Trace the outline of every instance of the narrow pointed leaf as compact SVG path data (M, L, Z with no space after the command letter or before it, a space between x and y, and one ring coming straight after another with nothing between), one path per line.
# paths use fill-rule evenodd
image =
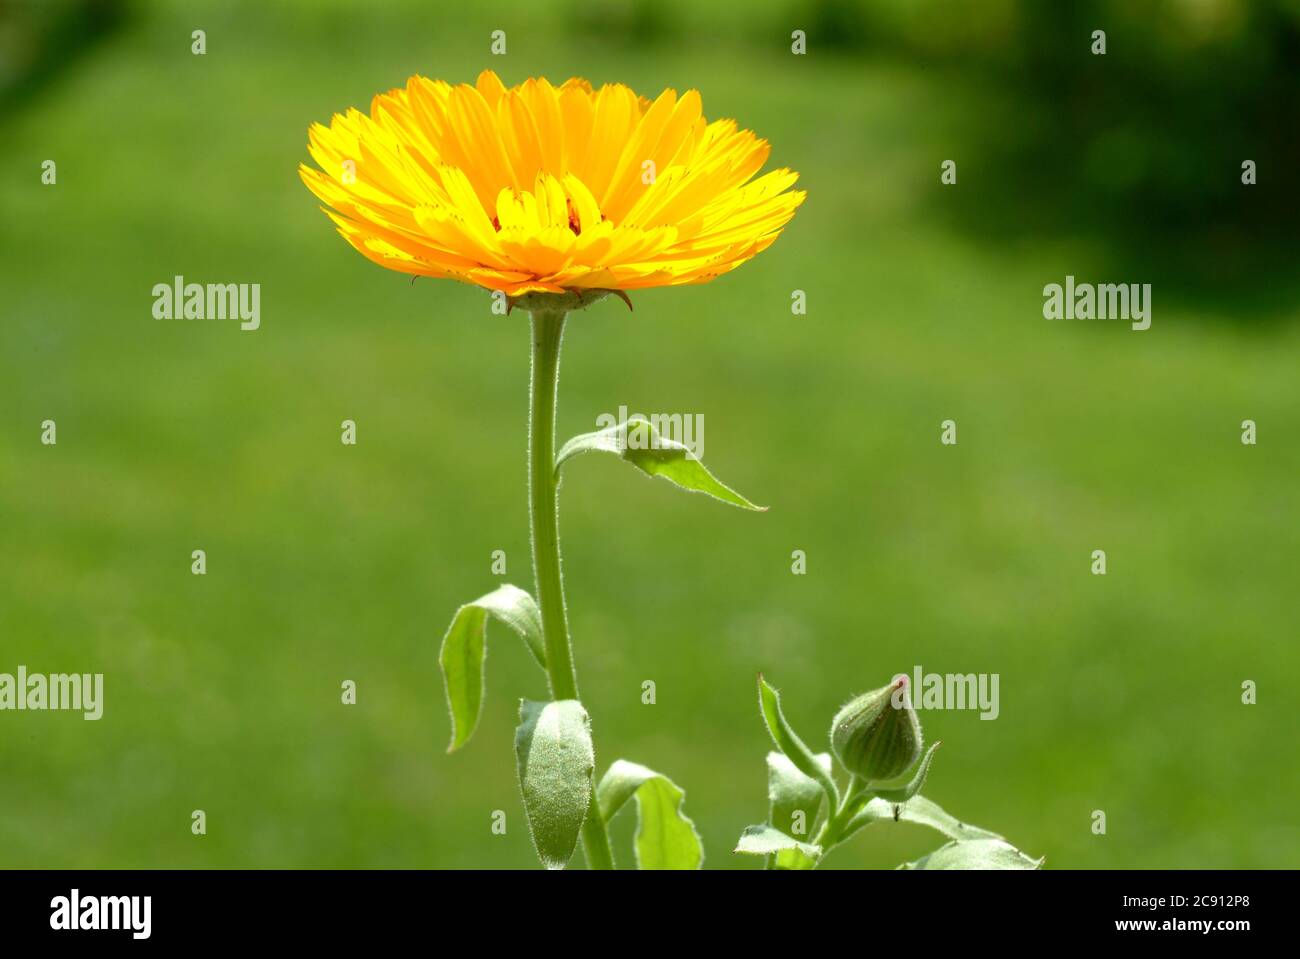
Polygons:
M769 824L783 833L802 841L812 836L825 801L825 794L818 782L800 772L790 759L781 752L771 752L767 755L769 810ZM780 850L774 855L771 865L778 869L812 869L816 862L797 849ZM814 757L829 774L832 764L830 753L822 753Z
M815 861L820 857L822 850L818 846L800 841L767 824L748 826L742 833L734 852L742 854L757 855L770 855L786 850L795 850Z
M869 790L880 798L892 803L903 803L911 799L918 794L924 785L937 748L941 745L941 741L935 741L921 759L916 772L910 782L900 788L879 788L872 786Z
M481 711L484 689L484 666L486 655L486 627L489 614L508 625L523 638L536 661L545 669L545 656L540 612L536 603L528 593L512 585L504 584L492 592L458 609L443 640L439 657L451 720L452 736L448 751L455 751L469 740L477 724Z
M532 839L540 860L547 869L564 869L571 857L590 803L594 760L589 719L584 707L576 700L565 700L546 703L522 700L515 742L519 781Z
M781 708L779 693L764 680L761 674L758 678L760 710L773 740L780 751L786 755L800 772L816 781L828 797L831 808L835 808L839 801L838 791L830 774L793 730L785 718Z
M1043 859L1034 860L1002 839L987 838L965 841L953 841L914 862L903 864L900 869L935 870L1035 870L1041 867Z
M602 817L607 822L615 816L631 797L635 797L638 815L638 825L634 845L638 868L643 870L700 869L703 861L703 845L693 823L683 812L684 792L666 777L642 765L619 759L609 768L597 787L597 799Z
M730 505L753 511L765 511L767 507L759 507L715 478L696 455L684 444L663 436L648 420L635 419L601 430L577 436L566 442L557 455L556 466L557 474L565 461L581 453L595 451L615 454L650 476L660 476L688 491L704 493Z

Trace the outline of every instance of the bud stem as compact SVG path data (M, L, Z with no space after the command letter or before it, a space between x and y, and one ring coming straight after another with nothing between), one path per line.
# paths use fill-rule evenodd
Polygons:
M861 800L868 794L868 782L854 774L838 807L822 826L812 843L822 848L822 858L843 839L841 832L859 809Z

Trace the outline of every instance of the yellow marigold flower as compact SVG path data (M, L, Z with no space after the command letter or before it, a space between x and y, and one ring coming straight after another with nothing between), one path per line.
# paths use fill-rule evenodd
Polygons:
M494 72L484 71L473 87L413 76L404 87L374 97L369 116L354 109L309 129L309 151L322 170L301 165L300 174L349 243L373 262L404 273L460 280L509 294L614 291L705 282L733 269L773 243L806 195L789 189L798 175L784 168L752 180L768 157L769 145L731 120L705 121L695 89L680 97L670 88L651 102L618 83L596 89L577 77L557 87L540 77L507 89Z

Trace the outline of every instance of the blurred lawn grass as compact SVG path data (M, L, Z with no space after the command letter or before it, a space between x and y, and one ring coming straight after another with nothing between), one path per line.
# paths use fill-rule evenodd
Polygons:
M605 410L704 413L707 463L771 513L747 516L598 460L575 462L563 490L565 560L578 663L601 768L620 755L662 770L684 786L712 868L731 866L734 837L765 815L764 750L752 683L760 668L783 690L790 719L814 742L843 698L906 670L1001 673L1001 718L923 713L928 736L945 740L927 791L940 804L1062 867L1300 866L1300 747L1296 746L1300 421L1296 310L1249 325L1156 288L1153 328L1042 322L1040 288L1103 258L1064 225L1054 242L989 248L933 216L953 124L990 105L979 92L902 65L788 51L701 32L643 52L570 36L560 16L518 3L451 21L423 5L356 13L284 3L153 8L0 126L4 133L0 401L0 670L104 671L106 718L8 712L0 720L0 866L531 866L509 746L518 696L543 697L543 680L508 632L492 633L485 714L472 745L450 758L435 647L455 607L492 587L490 552L507 550L510 580L529 587L523 450L527 368L526 318L491 316L482 292L382 272L345 247L296 177L308 125L419 72L462 81L491 66L512 83L534 74L702 89L708 116L734 116L773 142L772 163L798 169L811 198L771 251L715 284L604 303L571 321L562 371L561 435L587 430ZM261 282L263 329L152 320L150 288L178 273L198 282ZM866 833L832 860L836 866L891 866L939 844L933 834L903 826ZM488 57L486 35L506 28L510 55ZM1089 551L1107 549L1109 576L1088 575ZM958 421L959 446L938 445L939 422ZM1243 418L1260 423L1260 446L1238 443ZM358 681L358 706L338 705L341 679ZM58 420L57 448L36 442L44 418ZM1259 706L1238 704L1243 679L1260 682ZM356 449L338 444L341 419L359 423ZM208 550L208 576L190 576L189 553ZM39 185L43 159L58 160L58 186ZM208 30L208 55L188 53L193 28ZM808 551L808 576L789 574L793 548ZM808 291L808 316L789 315L794 288ZM207 810L208 836L188 832L193 808ZM507 836L489 834L491 810L508 811ZM1092 810L1108 812L1108 836L1090 834ZM658 683L658 705L640 704L644 679ZM1143 280L1139 263L1103 280ZM632 822L616 828L625 860Z

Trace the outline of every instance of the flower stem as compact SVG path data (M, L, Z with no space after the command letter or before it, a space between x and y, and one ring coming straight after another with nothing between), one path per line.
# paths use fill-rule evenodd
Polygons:
M538 602L541 611L548 678L552 697L556 700L580 698L568 630L561 570L558 516L558 483L555 467L555 430L560 350L566 313L539 311L532 313L532 349L529 448L529 483L532 554ZM606 827L598 806L593 782L590 804L582 830L584 852L590 869L614 869L614 864Z

